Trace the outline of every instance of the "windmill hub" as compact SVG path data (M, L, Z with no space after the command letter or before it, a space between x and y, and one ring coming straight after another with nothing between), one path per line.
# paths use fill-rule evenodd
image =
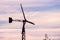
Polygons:
M26 20L23 20L23 22L26 22Z

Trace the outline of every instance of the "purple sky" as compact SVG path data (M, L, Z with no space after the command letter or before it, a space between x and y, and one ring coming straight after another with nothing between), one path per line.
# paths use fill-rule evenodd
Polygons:
M29 24L28 23L26 24L26 28L27 30L31 30L32 33L31 34L29 34L29 32L27 31L28 36L29 35L29 37L33 38L31 40L35 40L34 38L36 37L36 40L40 40L40 37L41 35L38 35L38 34L41 34L44 35L45 33L48 33L50 35L52 34L53 36L52 37L55 38L56 35L57 35L56 39L59 40L59 38L60 36L59 36L60 34L59 33L60 33L60 0L2 0L0 1L0 29L3 29L4 30L4 29L18 29L19 30L20 29L21 30L22 27L22 23L21 22L14 22L10 24L8 23L8 19L9 17L12 17L13 19L23 19L23 15L22 15L21 8L20 8L20 3L22 3L24 9L25 15L26 16L27 20L34 22L36 25L31 25L31 24ZM9 32L6 33L7 34L7 33L10 34L10 31L8 30ZM34 32L32 31L34 29L35 30ZM17 38L16 40L20 38ZM15 39L12 39L12 40L15 40ZM30 36L30 35L32 35L32 36ZM5 32L5 31L2 31ZM43 31L43 32L40 31ZM21 34L18 34L21 35ZM5 39L8 40L8 39ZM47 32L47 31L49 31ZM36 32L38 32L36 33ZM45 32L43 33L43 32ZM4 34L5 35L5 33ZM52 33L53 32L53 33ZM55 32L56 32L56 33ZM0 34L1 35L1 34ZM15 34L14 35L15 35ZM8 37L8 36L7 36ZM3 39L2 39L3 40Z

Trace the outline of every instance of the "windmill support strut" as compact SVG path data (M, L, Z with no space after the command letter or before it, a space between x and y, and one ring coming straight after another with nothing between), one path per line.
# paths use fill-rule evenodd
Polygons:
M23 32L22 36L22 40L25 40L25 32Z
M23 20L23 24L22 31L22 40L25 40L25 25L26 21Z

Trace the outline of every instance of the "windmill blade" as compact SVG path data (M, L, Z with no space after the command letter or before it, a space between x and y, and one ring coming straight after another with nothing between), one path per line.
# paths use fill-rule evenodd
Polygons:
M25 21L31 24L35 25L33 22L27 21Z
M24 12L22 5L23 4L20 4L23 15L23 16L26 21L26 18Z

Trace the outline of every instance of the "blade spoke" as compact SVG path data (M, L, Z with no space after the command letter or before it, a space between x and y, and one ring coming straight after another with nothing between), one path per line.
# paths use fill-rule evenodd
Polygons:
M25 21L31 24L35 25L33 22L27 21Z
M23 4L20 4L21 8L24 18L25 20L26 18L24 12L22 5Z

